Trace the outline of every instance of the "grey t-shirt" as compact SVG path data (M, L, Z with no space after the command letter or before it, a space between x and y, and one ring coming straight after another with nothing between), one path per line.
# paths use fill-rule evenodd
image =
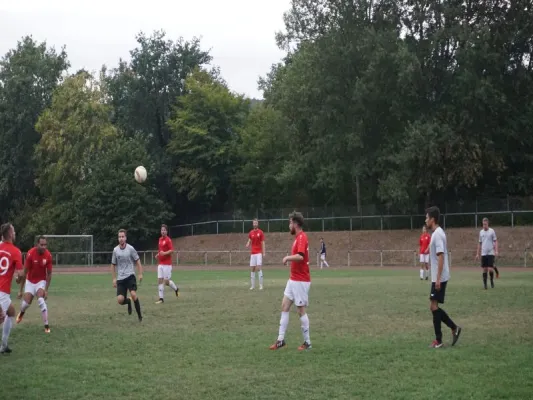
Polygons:
M123 280L131 275L135 275L135 264L138 259L139 261L139 256L136 250L130 245L126 244L125 248L121 248L120 245L116 246L113 251L112 258L112 264L116 266L117 272L117 280Z
M494 248L494 243L497 239L495 232L492 228L488 228L488 230L486 231L482 229L479 235L479 242L481 245L481 256L491 255L495 255Z
M440 279L440 282L447 282L450 278L450 274L448 258L447 243L447 239L445 233L441 227L438 227L431 236L430 247L430 252L431 274L432 282L436 282L437 278L438 268L438 259L437 254L442 252L444 257L443 268Z

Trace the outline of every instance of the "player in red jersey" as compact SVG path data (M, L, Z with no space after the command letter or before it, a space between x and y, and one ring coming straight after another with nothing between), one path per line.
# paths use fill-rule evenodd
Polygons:
M45 333L50 333L50 329L48 319L48 312L46 302L51 281L52 275L52 256L47 247L47 240L45 236L40 236L37 245L28 251L26 258L24 271L18 298L22 298L21 308L16 320L17 324L21 322L26 311L30 306L35 296L38 298L38 304L41 311L41 316L43 320Z
M258 219L253 219L253 229L249 232L248 239L246 246L247 248L251 246L251 255L250 259L251 275L251 285L250 290L255 290L255 277L256 269L258 270L259 282L259 289L262 290L263 288L263 283L262 262L265 255L265 239L263 231L259 227Z
M0 347L0 353L7 354L12 352L8 345L8 341L13 323L13 318L15 315L15 309L11 303L10 294L13 275L16 275L16 281L19 285L23 275L18 273L22 271L22 256L21 252L13 243L16 237L16 233L14 227L9 223L1 225L0 230L2 237L2 241L0 244L0 310L0 314L6 314L3 325L2 335L2 339Z
M307 350L311 349L311 345L309 329L309 319L306 313L306 306L308 306L308 296L311 283L309 265L309 245L307 235L303 232L302 228L304 221L302 214L298 212L294 212L289 216L290 220L289 227L291 234L296 236L292 249L291 255L284 257L283 264L291 262L290 278L287 283L284 293L278 338L276 342L270 346L270 350L277 350L286 346L284 338L289 321L289 313L292 303L296 305L299 316L300 314L301 328L304 342L297 350Z
M171 280L172 268L172 260L173 246L171 238L168 235L168 227L164 223L161 227L161 235L158 246L158 257L159 261L158 270L158 289L159 299L155 304L160 304L164 303L164 286L169 286L174 290L176 297L179 297L179 289L175 283Z
M420 274L420 279L423 280L423 279L428 280L429 272L429 246L431 239L431 235L427 231L426 226L423 226L421 235L419 241L419 257L421 265Z

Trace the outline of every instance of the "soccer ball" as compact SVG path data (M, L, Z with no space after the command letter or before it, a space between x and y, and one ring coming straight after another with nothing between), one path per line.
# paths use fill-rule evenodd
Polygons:
M146 180L147 176L147 172L144 166L138 166L135 170L134 176L136 181L139 183L143 183Z

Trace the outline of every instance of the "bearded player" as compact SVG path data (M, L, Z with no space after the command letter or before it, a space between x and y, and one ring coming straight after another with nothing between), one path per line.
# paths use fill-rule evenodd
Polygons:
M258 270L259 282L259 289L263 291L263 283L262 262L265 255L265 240L263 231L259 227L258 219L253 219L253 229L249 232L248 239L246 247L249 248L251 244L251 255L250 259L251 275L251 285L250 290L255 290L255 276L256 270Z
M46 302L51 281L52 275L52 256L47 247L47 238L40 235L37 246L29 250L27 254L24 271L18 298L22 298L21 308L16 320L17 324L21 322L26 311L32 303L34 297L37 297L42 319L44 324L44 333L50 333L50 329L48 319L48 312Z
M291 234L296 236L292 248L291 255L284 257L283 264L291 262L290 277L286 286L282 303L282 307L278 338L276 342L270 346L270 350L277 350L286 346L285 335L289 321L289 313L292 303L296 305L298 313L300 317L301 327L304 342L298 349L299 351L312 349L309 330L309 319L306 313L306 308L308 305L308 296L311 283L309 265L309 247L307 235L303 232L302 228L304 221L302 214L298 212L294 212L289 216L290 220L289 227Z
M2 340L0 346L0 354L8 354L12 352L8 345L8 341L13 323L13 319L15 315L15 310L11 302L10 294L13 275L16 275L16 283L20 284L22 277L22 256L21 252L13 243L16 237L16 233L14 227L9 222L0 226L0 232L2 236L2 241L0 245L0 324L3 318Z
M179 289L175 283L171 280L172 268L172 260L173 246L171 238L168 235L168 227L164 223L161 227L161 235L158 246L158 257L159 261L158 270L158 289L159 299L155 304L160 304L164 303L164 291L165 285L170 286L175 293L176 297L179 297Z
M420 279L423 280L423 279L428 280L429 270L429 247L431 239L431 235L427 231L426 226L423 226L421 235L419 241L419 245L420 269Z

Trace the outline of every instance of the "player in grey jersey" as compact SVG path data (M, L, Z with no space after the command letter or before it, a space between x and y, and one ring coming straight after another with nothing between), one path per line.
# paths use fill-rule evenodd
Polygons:
M495 261L495 257L499 255L497 237L495 231L489 227L489 222L488 218L483 218L483 228L479 234L479 241L477 249L476 258L478 261L481 257L481 266L483 269L483 277L484 289L487 290L487 272L490 276L491 288L494 288L494 270L497 270L494 265ZM497 271L497 277L499 277L499 273Z
M143 269L137 251L130 245L126 243L126 231L123 229L119 229L118 236L119 245L114 248L112 256L111 268L113 279L113 287L117 288L117 300L119 304L128 306L128 314L132 315L132 308L131 301L133 300L139 321L142 322L142 317L140 303L136 293L137 289L137 285L135 273L135 265L137 265L139 281L141 282L143 278ZM131 299L126 295L129 290Z

